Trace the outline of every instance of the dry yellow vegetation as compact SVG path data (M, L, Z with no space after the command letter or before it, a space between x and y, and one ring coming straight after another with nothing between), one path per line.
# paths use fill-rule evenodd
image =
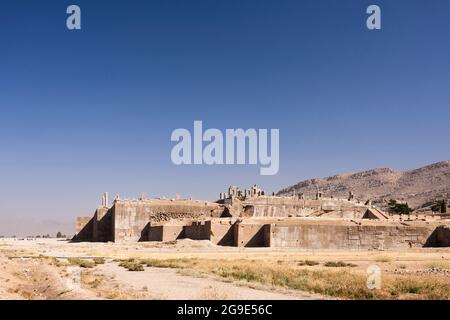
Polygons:
M190 258L181 259L139 259L127 262L134 265L144 265L150 267L189 269L215 275L222 278L252 283L252 282L298 290L302 290L344 299L442 299L446 300L450 299L450 279L444 276L436 275L417 275L413 274L399 275L387 274L383 276L381 289L370 290L367 286L367 277L362 269L353 270L354 264L347 264L340 261L335 262L329 261L321 265L311 262L309 266L294 261L288 262L265 262L260 260L256 263L245 259L237 260L221 260ZM333 270L327 270L326 266L334 266Z

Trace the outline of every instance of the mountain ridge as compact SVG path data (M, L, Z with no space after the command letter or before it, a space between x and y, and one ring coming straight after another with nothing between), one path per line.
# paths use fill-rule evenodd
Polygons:
M348 197L350 191L354 194L355 198L363 201L370 200L375 204L385 207L390 199L407 202L412 207L416 209L426 207L431 203L444 199L450 199L450 160L445 160L414 169L402 171L397 171L390 168L376 168L357 172L353 172L338 174L322 178L316 178L304 180L278 191L276 195L288 195L294 192L308 194L313 194L319 190L323 192L324 196L330 196L344 198Z

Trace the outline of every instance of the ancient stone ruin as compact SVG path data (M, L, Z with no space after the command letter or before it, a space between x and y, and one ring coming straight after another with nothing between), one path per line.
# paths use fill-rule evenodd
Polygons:
M209 240L216 245L246 247L286 247L310 249L381 249L432 246L449 246L450 242L449 220L442 216L414 216L402 217L387 214L367 201L357 201L352 193L345 199L326 197L319 189L314 195L294 194L287 196L266 195L264 191L254 184L250 189L242 190L235 186L230 186L227 192L221 192L216 202L187 199L182 199L177 195L176 199L157 198L149 199L143 194L137 199L120 199L117 195L110 207L107 194L103 194L102 205L96 209L93 217L77 217L75 241L111 242L134 241L159 241L166 242L186 238L194 240Z

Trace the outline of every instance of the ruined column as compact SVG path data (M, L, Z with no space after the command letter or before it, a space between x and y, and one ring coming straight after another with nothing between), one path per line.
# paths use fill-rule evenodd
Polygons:
M139 197L139 201L140 199L141 201L146 199L146 195L145 192L142 192Z
M104 194L105 202L104 207L108 207L108 202L109 204L108 197L108 192L105 192Z
M322 199L322 192L321 191L317 191L316 194L316 200L318 200Z
M348 201L352 201L354 199L354 195L352 191L349 191Z

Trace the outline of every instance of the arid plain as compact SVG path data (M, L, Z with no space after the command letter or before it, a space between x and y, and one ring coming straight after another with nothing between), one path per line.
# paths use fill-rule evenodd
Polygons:
M241 248L217 246L208 241L194 241L187 239L164 243L73 243L59 239L0 239L0 299L243 299L450 299L450 248L414 248L399 251L393 250L352 251L348 250L311 250L264 248ZM372 265L380 266L382 273L381 289L367 289L367 268Z

